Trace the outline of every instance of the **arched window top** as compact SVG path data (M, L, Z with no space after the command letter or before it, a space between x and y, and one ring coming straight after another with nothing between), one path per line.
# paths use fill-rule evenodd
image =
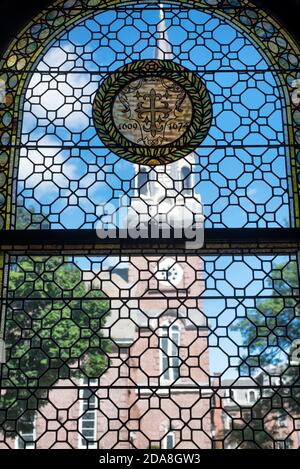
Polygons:
M14 226L9 207L16 204L33 218L30 228L93 228L97 205L108 203L112 198L112 190L127 187L137 170L133 165L110 154L103 148L91 122L91 99L105 74L132 60L153 57L156 45L150 38L160 21L159 15L145 4L127 4L122 1L112 1L104 6L99 2L74 1L56 1L52 10L41 13L11 45L2 63L3 77L8 89L8 96L2 110L1 143L13 146L2 151L1 157L4 162L2 226L8 229ZM296 164L298 121L296 109L299 105L297 68L299 51L291 37L272 16L243 0L231 0L229 10L219 0L204 0L196 2L163 2L168 39L175 61L201 75L213 100L214 118L209 134L197 151L192 171L198 174L199 166L210 172L210 179L202 178L198 188L203 197L208 227L280 227L297 225L299 217ZM126 24L119 13L124 7L139 27ZM227 180L228 191L219 194L220 176ZM12 177L18 173L20 179L11 192ZM101 166L102 176L90 169ZM175 20L178 15L182 15L179 26ZM290 174L290 192L286 182ZM241 202L237 205L234 196ZM16 122L20 123L16 133ZM143 38L137 30L143 31Z
M5 55L2 65L4 69L21 72L30 70L32 65L43 51L53 42L53 38L58 37L64 31L85 18L89 18L102 11L104 15L103 24L108 26L116 13L115 7L128 8L132 4L135 8L135 3L124 0L111 0L104 5L102 0L58 0L53 3L52 9L45 10L39 14L25 27L21 33L11 44ZM226 20L245 33L250 40L264 51L265 56L271 65L279 65L286 70L294 70L298 64L297 54L299 50L294 40L276 19L269 13L259 8L247 0L229 0L230 8L226 6L222 0L178 0L175 6L172 2L161 1L160 4L172 6L173 10L179 8L195 9L195 15L200 15L199 11L213 14ZM145 9L146 4L138 3L140 9Z

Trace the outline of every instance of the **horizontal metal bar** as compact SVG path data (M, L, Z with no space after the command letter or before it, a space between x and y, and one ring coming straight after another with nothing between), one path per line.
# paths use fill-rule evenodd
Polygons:
M43 253L56 251L62 253L66 250L82 253L84 255L86 250L107 254L111 252L118 252L124 255L150 253L156 254L165 251L188 255L199 255L207 253L222 253L231 252L252 253L259 252L296 254L300 248L300 228L260 228L256 229L250 228L240 228L220 229L205 229L205 242L203 248L192 250L186 248L186 239L177 239L171 235L170 239L141 239L137 240L129 239L108 239L100 240L97 236L96 230L5 230L0 232L0 246L3 251L23 252L28 251Z

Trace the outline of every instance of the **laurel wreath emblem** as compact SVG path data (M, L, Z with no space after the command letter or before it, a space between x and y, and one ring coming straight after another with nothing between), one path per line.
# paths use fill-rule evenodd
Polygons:
M204 84L198 76L182 66L171 61L148 59L150 60L136 61L122 67L108 76L98 88L93 105L93 117L96 130L103 143L114 153L125 159L137 164L154 166L171 163L188 155L200 146L207 134L211 125L212 117L212 108L209 94ZM181 86L189 96L193 107L193 114L191 122L185 133L178 140L163 146L146 146L138 145L127 139L120 133L116 126L112 114L114 101L123 88L139 79L147 76L165 78L174 82Z

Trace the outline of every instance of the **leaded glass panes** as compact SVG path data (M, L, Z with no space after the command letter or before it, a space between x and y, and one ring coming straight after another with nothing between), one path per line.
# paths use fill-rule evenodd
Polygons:
M122 196L131 197L138 167L121 159L106 149L96 133L92 117L92 104L99 85L116 69L132 61L154 58L157 54L157 47L163 47L159 39L161 20L158 7L141 5L126 8L126 12L114 10L96 14L91 18L82 21L54 42L39 59L34 72L29 74L25 99L21 140L22 146L18 168L17 207L33 208L39 221L30 223L31 228L45 227L58 228L93 228L97 223L97 209L99 205L110 203L117 207ZM173 60L191 70L205 83L213 105L213 121L207 136L195 153L186 158L193 174L192 193L201 195L208 227L285 227L294 225L292 194L288 187L290 173L286 115L283 92L275 70L251 41L235 27L211 12L176 7L166 4L164 8L166 31Z

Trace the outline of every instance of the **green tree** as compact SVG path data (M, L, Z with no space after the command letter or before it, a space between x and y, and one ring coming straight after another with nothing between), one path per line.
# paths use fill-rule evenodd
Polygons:
M256 308L249 309L245 317L237 320L231 330L240 332L245 346L248 350L248 354L241 360L240 369L240 375L245 376L249 375L255 378L258 384L263 385L263 373L271 373L276 366L276 375L280 377L279 389L265 391L258 401L250 408L241 408L241 417L225 441L232 446L240 446L244 448L273 448L277 438L282 438L282 430L277 423L282 416L289 418L300 414L300 391L296 386L290 394L284 386L292 386L299 383L299 367L290 363L295 340L299 339L300 321L300 309L297 299L299 291L299 284L298 267L296 261L289 261L288 263L275 266L267 285L274 290L269 299L257 299ZM291 443L288 433L285 442Z

